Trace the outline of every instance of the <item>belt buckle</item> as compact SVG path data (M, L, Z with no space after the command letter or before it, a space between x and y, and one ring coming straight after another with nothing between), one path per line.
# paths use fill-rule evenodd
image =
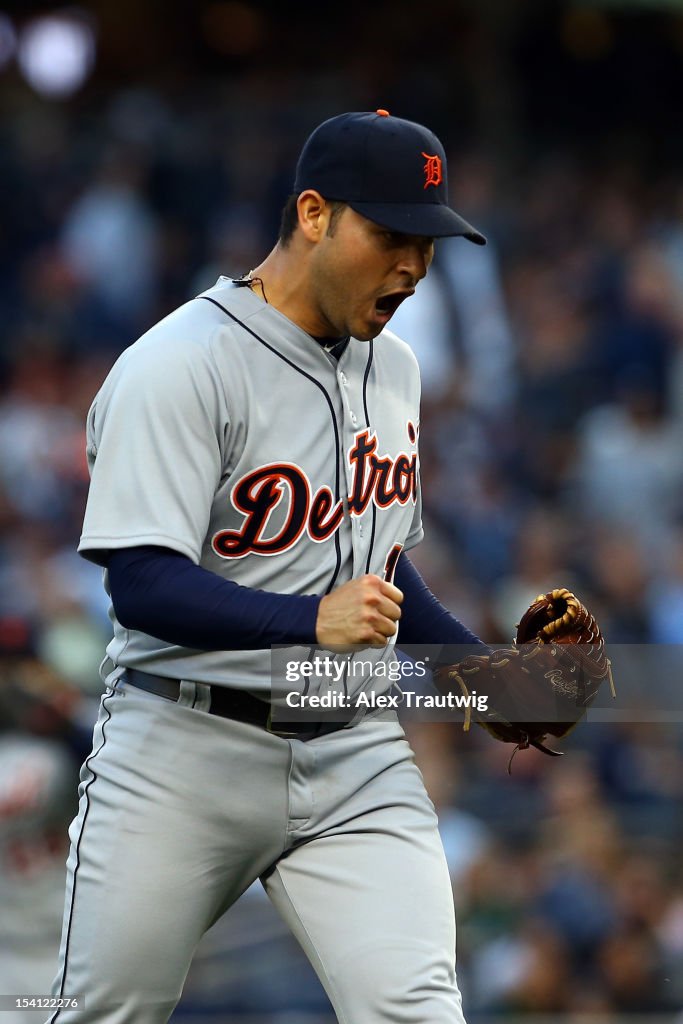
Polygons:
M271 705L267 718L265 727L266 731L273 735L283 738L296 738L300 737L301 733L296 731L279 730L273 727L272 714L273 716L273 710Z

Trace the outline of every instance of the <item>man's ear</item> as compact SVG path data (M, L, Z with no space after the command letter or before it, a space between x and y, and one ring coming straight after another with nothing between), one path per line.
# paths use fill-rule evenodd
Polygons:
M331 214L331 207L323 197L316 190L308 189L300 194L297 201L298 221L299 227L307 241L317 243L327 232Z

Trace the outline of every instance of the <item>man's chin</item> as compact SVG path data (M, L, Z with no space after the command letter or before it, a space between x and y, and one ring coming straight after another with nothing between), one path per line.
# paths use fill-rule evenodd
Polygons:
M357 329L351 332L351 336L360 341L367 341L374 340L384 329L387 321L376 319L372 321L357 325Z

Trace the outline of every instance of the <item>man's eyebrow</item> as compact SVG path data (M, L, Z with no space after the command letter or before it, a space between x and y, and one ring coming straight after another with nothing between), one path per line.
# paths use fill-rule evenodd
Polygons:
M389 234L396 239L402 241L413 241L411 240L421 241L427 244L433 244L436 238L428 236L415 235L395 230L387 227L383 227L380 225L376 225L381 234Z

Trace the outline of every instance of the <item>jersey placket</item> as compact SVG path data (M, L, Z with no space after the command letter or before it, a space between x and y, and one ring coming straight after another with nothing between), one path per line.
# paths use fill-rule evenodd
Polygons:
M351 495L356 484L356 468L350 463L349 454L353 448L358 433L364 425L364 417L361 411L363 407L362 378L349 367L348 369L337 368L337 379L342 400L343 418L342 424L344 477L347 496ZM372 535L371 520L373 504L372 500L360 515L352 509L350 513L354 576L365 572Z

